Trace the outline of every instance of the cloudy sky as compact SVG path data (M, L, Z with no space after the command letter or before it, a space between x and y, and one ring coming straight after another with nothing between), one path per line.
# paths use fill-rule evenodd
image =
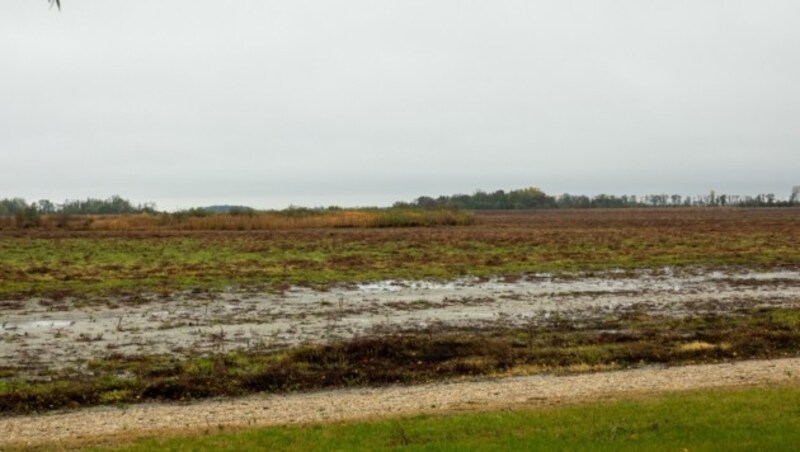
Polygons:
M127 0L62 0L62 12L48 8L46 0L2 0L0 7L0 197L61 200L118 194L136 201L155 201L162 210L228 202L276 209L290 205L383 205L420 196L537 186L549 193L620 194L729 192L743 194L773 192L785 197L800 180L800 2L763 0L609 0L605 1L331 0Z

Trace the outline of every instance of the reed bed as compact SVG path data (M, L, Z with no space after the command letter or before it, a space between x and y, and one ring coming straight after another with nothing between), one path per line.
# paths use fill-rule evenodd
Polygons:
M161 230L200 231L204 230L235 231L275 230L329 228L368 228L454 226L475 224L475 215L469 212L449 209L437 210L407 209L362 209L323 211L301 209L281 211L214 214L201 211L149 214L103 215L85 215L68 217L54 216L42 216L34 226L28 225L24 229L53 229L103 231L146 231ZM10 230L21 229L11 218L1 218L0 229Z

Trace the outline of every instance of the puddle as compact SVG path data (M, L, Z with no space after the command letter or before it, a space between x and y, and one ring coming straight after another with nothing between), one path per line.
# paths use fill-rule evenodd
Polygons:
M30 321L16 323L5 322L0 326L0 330L7 330L11 331L20 329L24 330L43 329L45 330L66 328L74 325L75 321L65 320L36 320Z
M282 294L227 291L210 295L184 293L172 298L126 307L101 306L60 311L57 319L47 318L55 315L34 300L4 310L0 332L0 361L19 368L81 366L89 359L114 354L147 354L162 353L182 356L200 352L213 352L253 348L279 348L302 343L437 326L516 326L545 321L552 315L576 321L621 313L633 309L644 309L653 314L673 316L700 315L706 312L724 312L751 306L800 306L800 271L679 273L669 268L656 271L619 271L584 277L579 275L557 278L544 274L513 281L462 279L445 282L388 280L319 292L306 288L295 288Z
M355 291L361 293L398 292L404 290L454 290L460 287L464 287L474 285L477 280L471 279L461 279L445 283L428 281L415 281L389 280L356 284Z
M738 274L726 275L719 272L715 272L715 279L721 279L726 278L744 280L755 280L764 281L785 279L786 280L800 280L800 272L783 271L781 272L753 272Z
M75 321L61 320L39 320L37 321L29 322L25 324L19 325L22 327L43 328L47 329L64 328L73 325Z

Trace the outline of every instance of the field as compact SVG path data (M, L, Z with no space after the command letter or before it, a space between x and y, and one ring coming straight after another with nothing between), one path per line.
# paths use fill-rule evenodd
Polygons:
M800 355L800 209L731 209L715 208L500 212L479 213L467 221L406 224L400 227L338 225L322 222L242 231L237 227L206 230L131 222L115 227L50 227L0 230L0 310L0 413L8 415L87 406L239 396L261 391L281 393L329 388L421 383L447 379L543 374L567 374L636 367L793 356Z
M794 209L665 209L640 210L628 209L479 214L476 225L439 227L351 228L312 228L257 231L182 231L168 228L136 231L11 230L0 233L0 297L7 300L40 297L57 300L67 297L106 302L109 296L122 297L145 293L171 294L180 290L220 290L235 285L277 291L296 285L323 288L338 284L391 279L449 279L464 276L518 276L526 274L693 266L716 267L773 268L800 264L800 211Z

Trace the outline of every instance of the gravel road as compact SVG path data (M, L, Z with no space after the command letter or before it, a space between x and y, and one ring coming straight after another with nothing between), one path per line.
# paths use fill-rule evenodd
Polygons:
M139 437L158 433L175 434L210 431L232 428L339 421L425 413L443 413L547 405L697 389L775 384L800 383L800 358L746 361L731 363L674 367L651 367L622 371L564 376L529 376L477 381L448 382L424 385L342 390L286 395L263 394L244 398L206 401L188 404L145 404L126 407L106 407L41 415L0 418L0 450L6 447L56 444L61 447Z

